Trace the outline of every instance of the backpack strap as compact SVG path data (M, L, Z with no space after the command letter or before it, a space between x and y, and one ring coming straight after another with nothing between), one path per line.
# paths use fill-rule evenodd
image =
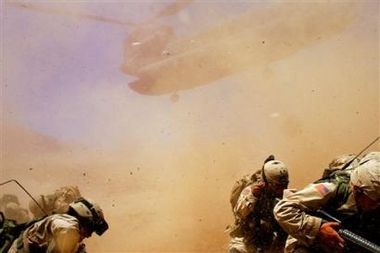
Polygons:
M331 183L335 183L337 187L335 192L335 196L332 197L328 202L326 206L326 210L336 216L340 216L336 211L337 209L347 202L348 199L352 192L352 190L348 182L344 180L336 180L335 178L334 182L330 181ZM338 217L339 219L344 218L342 217Z

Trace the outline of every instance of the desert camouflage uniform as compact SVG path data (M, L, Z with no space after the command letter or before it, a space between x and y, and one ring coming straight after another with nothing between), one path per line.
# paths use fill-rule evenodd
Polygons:
M82 239L79 232L79 222L75 217L65 214L56 214L47 217L35 223L29 227L22 233L18 239L13 242L12 246L7 253L37 253L41 252L52 253L76 253L80 248Z
M77 186L64 186L57 190L53 194L47 195L40 195L37 199L38 204L43 208L46 214L41 210L34 201L30 201L29 206L30 211L32 212L35 218L39 218L44 216L53 214L58 213L66 213L68 209L69 204L79 199L81 196L80 192Z
M280 233L283 234L282 230L278 225L273 215L273 209L275 202L275 197L274 195L263 192L256 196L252 193L252 188L259 184L263 184L262 179L245 188L241 193L236 206L234 209L235 219L236 220L235 225L230 234L232 238L229 247L230 252L248 253L259 252L275 252L274 240L278 240Z
M299 191L294 192L286 191L282 200L274 207L274 215L278 222L289 235L288 239L286 243L285 252L295 252L299 253L308 252L334 252L334 249L329 248L318 241L316 237L323 220L317 216L312 214L319 209L323 209L344 222L345 226L354 232L379 244L380 234L378 227L380 218L378 209L374 213L360 214L357 208L350 184L349 182L321 182L319 183L311 184ZM350 250L348 245L348 252L359 252L359 249Z

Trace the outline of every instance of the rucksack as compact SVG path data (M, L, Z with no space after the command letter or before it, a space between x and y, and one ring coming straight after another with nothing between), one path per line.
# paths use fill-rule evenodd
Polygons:
M236 181L233 186L230 195L230 203L233 211L238 201L240 195L243 190L248 186L253 183L258 181L259 180L259 176L261 172L261 170L259 170L254 173L255 174L250 175L246 175L242 178Z

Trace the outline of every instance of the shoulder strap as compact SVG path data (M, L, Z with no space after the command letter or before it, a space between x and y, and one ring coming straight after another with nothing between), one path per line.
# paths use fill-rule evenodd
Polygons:
M336 180L334 182L337 186L336 193L335 191L335 196L331 199L328 202L326 206L329 212L335 212L335 210L347 202L348 198L350 195L352 190L348 182L344 181Z

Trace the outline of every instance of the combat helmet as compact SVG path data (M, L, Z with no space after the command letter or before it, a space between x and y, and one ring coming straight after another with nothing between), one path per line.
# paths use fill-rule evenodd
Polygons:
M100 206L90 200L88 200L81 198L69 204L69 213L75 212L75 216L97 234L101 235L109 228L108 224L105 219L103 212Z
M363 156L364 157L360 160L360 164L363 164L371 160L376 160L380 162L380 152L378 151L372 151L374 152L370 152Z
M264 164L262 168L262 176L265 183L279 185L283 186L287 186L289 182L288 170L286 165L281 161L277 160L270 160L265 163Z
M376 201L380 202L380 161L375 160L371 160L356 168L351 174L350 182L352 186L355 186L359 188L361 192L362 192L372 199Z

